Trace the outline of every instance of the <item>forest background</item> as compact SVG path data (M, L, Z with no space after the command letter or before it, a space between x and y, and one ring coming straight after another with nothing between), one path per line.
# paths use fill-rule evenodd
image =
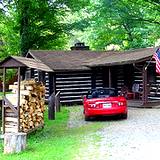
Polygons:
M155 46L160 44L160 0L85 0L0 0L0 60L1 60L10 55L24 55L29 49L58 50L69 50L74 43L79 41L84 42L89 45L91 50L106 50L110 49L123 50Z

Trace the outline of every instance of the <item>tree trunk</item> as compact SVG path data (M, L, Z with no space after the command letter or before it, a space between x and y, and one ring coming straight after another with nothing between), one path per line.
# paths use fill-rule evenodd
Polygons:
M20 152L26 148L26 135L28 134L24 133L5 133L4 136L4 154L9 154L16 153Z

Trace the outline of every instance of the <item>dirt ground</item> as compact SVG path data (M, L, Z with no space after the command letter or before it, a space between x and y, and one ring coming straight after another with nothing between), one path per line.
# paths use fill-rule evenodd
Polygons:
M104 125L103 129L99 130L91 135L84 137L85 146L82 145L82 148L79 148L79 154L75 158L75 160L160 160L159 148L160 150L160 109L129 108L129 115L127 120L113 119L105 120L106 125ZM96 123L96 121L88 122L84 121L82 113L82 109L77 109L76 114L71 112L69 123L68 122L69 127L78 127L87 123ZM96 135L100 138L96 141L93 139Z

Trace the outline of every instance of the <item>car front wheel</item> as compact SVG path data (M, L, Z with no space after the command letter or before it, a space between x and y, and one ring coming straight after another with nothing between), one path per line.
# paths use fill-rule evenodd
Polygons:
M85 115L85 121L89 121L90 119L90 117Z

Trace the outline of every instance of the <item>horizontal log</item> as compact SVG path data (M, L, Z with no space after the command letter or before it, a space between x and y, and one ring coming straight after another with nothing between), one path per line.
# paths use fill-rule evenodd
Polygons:
M5 111L7 113L13 113L13 112L10 108L6 108Z
M91 86L91 83L80 84L78 83L76 84L66 84L60 85L56 85L57 88L61 88L65 87L68 88L66 87L71 87L84 86L82 87L87 86Z
M77 103L83 102L82 101L82 99L71 99L69 100L60 100L61 103L74 103L72 102Z
M56 77L56 80L64 80L62 81L67 80L72 80L70 81L76 80L89 79L91 79L91 76L87 76L89 77L61 77L63 78Z
M12 124L6 125L5 123L5 128L9 128L18 129L18 125L14 124L16 125L10 125Z
M72 81L74 80L68 81L58 81L57 79L56 84L56 85L59 84L78 84L76 83L82 84L80 83L84 84L87 83L91 83L91 79L89 80L76 80Z
M93 73L89 72L77 72L73 73L58 73L55 75L59 77L70 76L74 76L87 75L91 75Z
M62 91L66 91L79 90L77 91L82 90L88 90L92 88L90 87L84 87L86 88L82 87L83 88L76 87L78 88L61 88L57 90Z
M69 92L65 91L67 92L61 92L60 94L61 96L66 95L78 95L87 94L88 92L89 91L85 91L77 92L79 91L75 92Z
M18 118L6 117L5 116L5 121L12 122L17 122L18 124Z
M17 122L13 122L7 121L6 120L5 125L14 125L12 126L19 124Z
M18 127L10 127L12 128L5 127L5 133L18 133Z
M16 114L12 112L8 113L6 111L5 116L6 117L12 117L17 118L17 115Z

